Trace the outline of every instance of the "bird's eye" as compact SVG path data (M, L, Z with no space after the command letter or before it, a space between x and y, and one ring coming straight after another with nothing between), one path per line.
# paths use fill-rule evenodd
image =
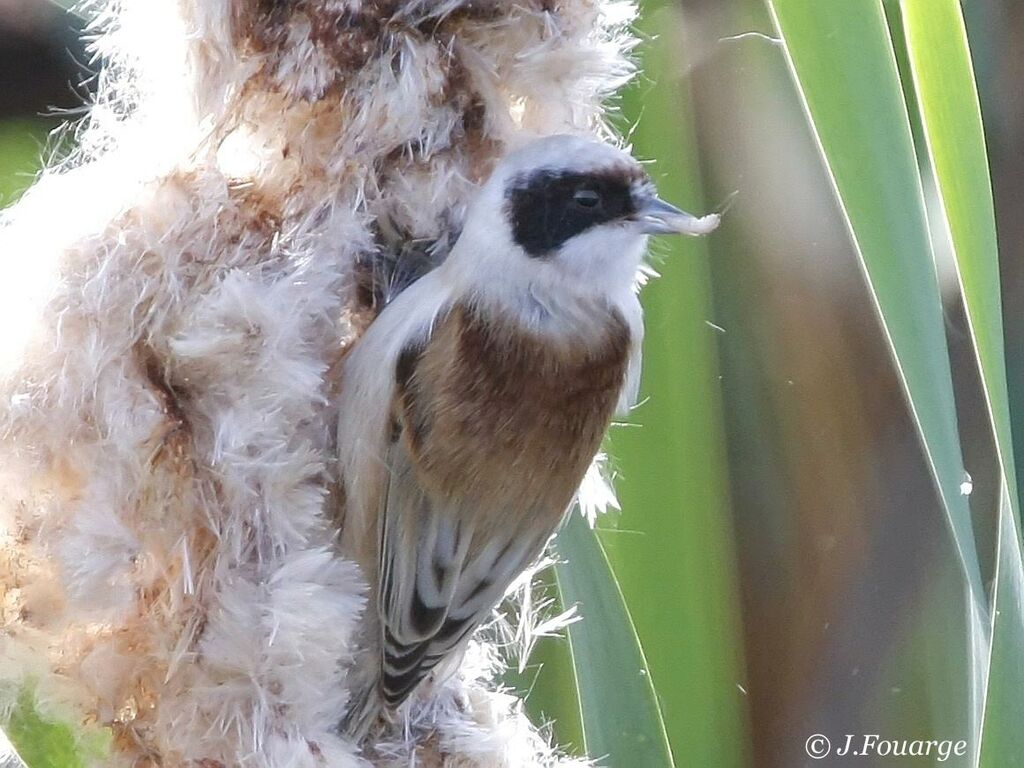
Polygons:
M598 207L601 201L601 197L599 193L591 189L584 188L575 191L573 198L575 204L583 208L592 209Z

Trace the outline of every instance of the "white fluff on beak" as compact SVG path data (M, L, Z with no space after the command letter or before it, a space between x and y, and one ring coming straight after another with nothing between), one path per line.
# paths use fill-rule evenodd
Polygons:
M720 215L713 213L698 217L684 211L651 195L641 205L636 216L642 226L641 231L647 234L679 234L695 236L707 235L716 230L720 223Z

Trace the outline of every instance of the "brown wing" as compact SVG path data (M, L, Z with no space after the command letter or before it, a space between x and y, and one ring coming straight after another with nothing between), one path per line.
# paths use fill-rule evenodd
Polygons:
M452 653L490 613L513 579L539 555L552 531L549 527L526 532L511 528L494 535L482 536L478 512L454 500L439 497L425 489L405 441L398 439L387 452L390 471L381 541L379 608L382 619L383 645L381 688L385 703L394 708L406 698L433 668Z
M594 349L554 352L535 339L493 325L483 326L470 309L458 306L437 324L428 342L405 349L397 363L393 426L386 458L390 474L381 512L379 607L383 634L381 693L389 706L400 704L435 666L451 654L488 615L517 575L537 557L562 518L606 428L624 378L628 334L622 344L605 343Z

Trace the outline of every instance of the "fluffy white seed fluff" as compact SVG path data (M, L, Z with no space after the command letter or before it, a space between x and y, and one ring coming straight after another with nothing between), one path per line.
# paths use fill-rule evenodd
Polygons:
M368 320L359 269L399 241L451 244L469 198L498 158L531 135L565 132L610 134L602 122L604 102L628 77L630 3L608 0L109 0L97 4L95 50L102 66L96 103L77 132L79 150L44 173L25 198L0 217L0 611L0 715L11 710L26 685L34 689L39 711L83 733L108 727L114 738L104 765L298 768L364 766L367 760L333 732L346 701L345 669L367 590L354 567L334 550L333 428L338 362ZM494 692L495 650L481 641L435 698L415 703L375 751L378 766L569 766L527 721L514 697Z

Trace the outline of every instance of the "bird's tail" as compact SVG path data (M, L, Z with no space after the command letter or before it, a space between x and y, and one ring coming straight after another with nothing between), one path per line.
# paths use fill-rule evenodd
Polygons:
M366 686L354 694L347 710L339 725L339 730L346 739L355 744L362 742L371 728L379 719L384 710L384 703L379 690L379 684L375 681L370 685Z

